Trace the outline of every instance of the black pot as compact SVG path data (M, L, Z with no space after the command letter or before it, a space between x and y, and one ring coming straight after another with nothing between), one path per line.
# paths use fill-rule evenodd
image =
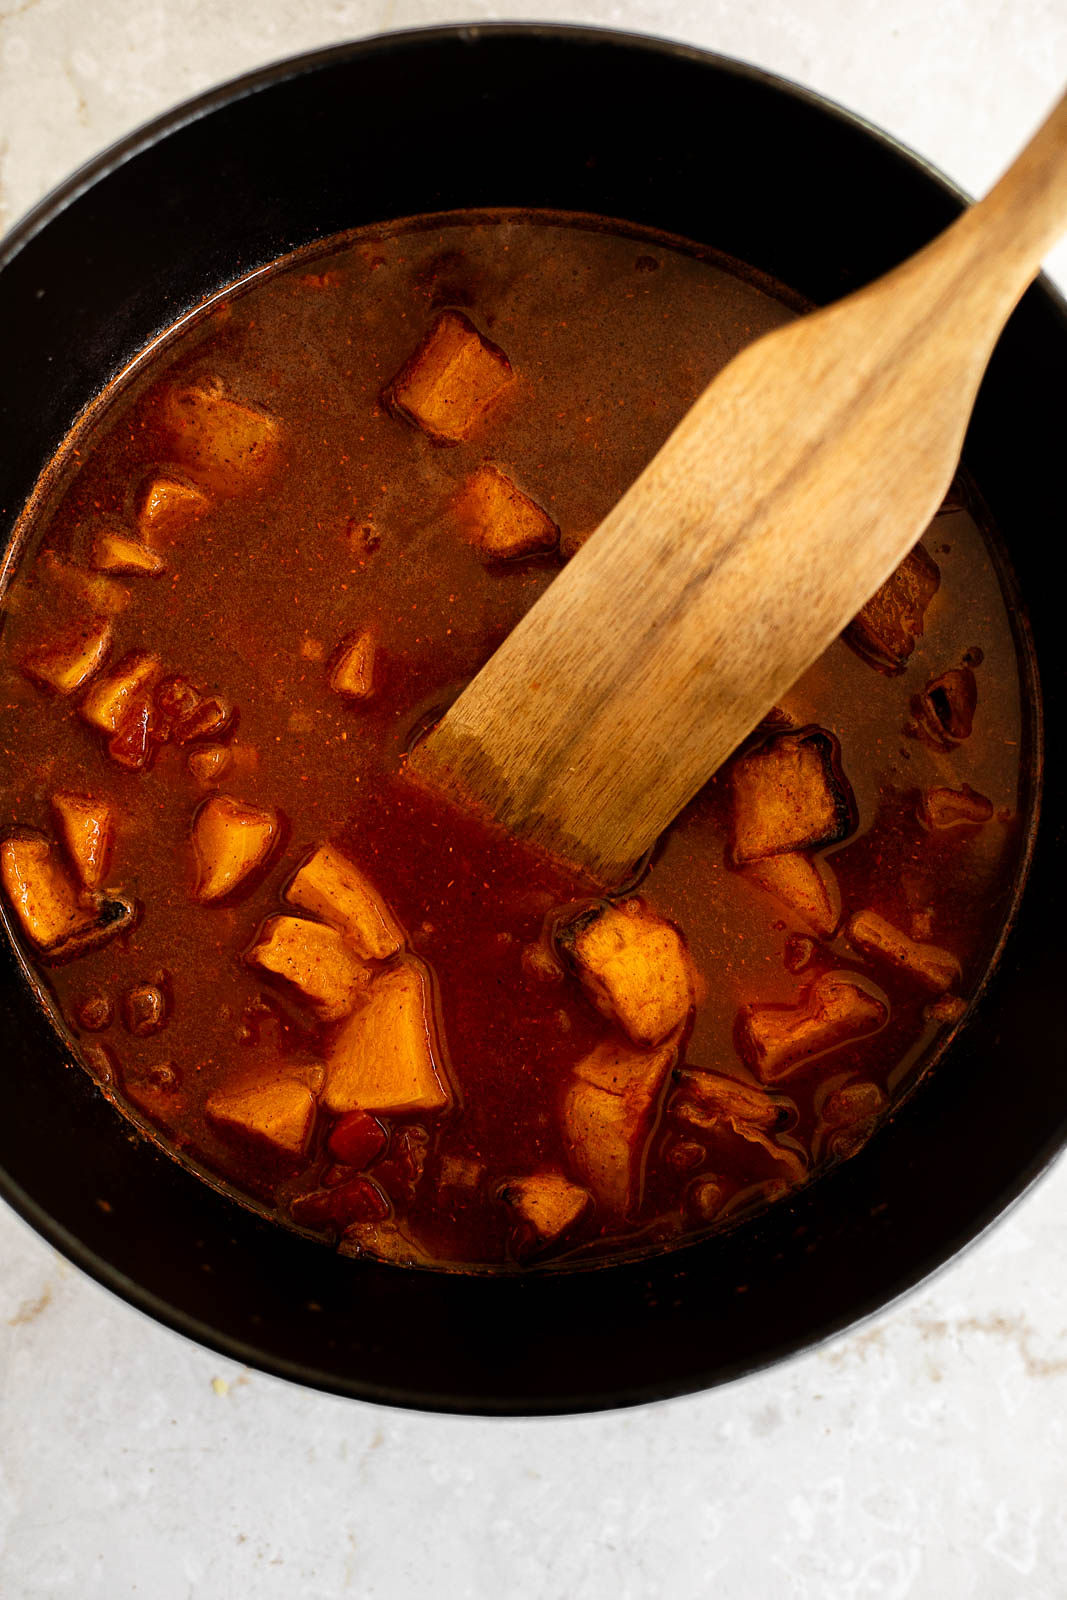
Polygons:
M731 1233L644 1262L526 1277L453 1275L356 1262L267 1223L209 1188L132 1131L65 1052L10 950L2 954L0 1180L5 1198L70 1259L149 1314L235 1359L311 1385L380 1402L484 1413L564 1412L633 1403L711 1386L775 1361L886 1305L983 1230L1049 1163L1067 1136L1063 894L1062 617L1050 546L1060 541L1067 327L1064 305L1045 283L1030 290L1003 336L982 391L965 455L1010 550L1030 614L1048 724L1045 813L1029 887L996 975L955 1043L858 1157ZM86 403L157 333L225 282L321 235L395 216L469 206L541 206L622 216L718 246L821 303L866 282L912 252L959 213L962 198L934 172L858 120L773 78L691 49L589 30L509 26L449 29L387 37L281 63L180 108L93 162L41 205L0 250L0 512L10 530L39 473Z

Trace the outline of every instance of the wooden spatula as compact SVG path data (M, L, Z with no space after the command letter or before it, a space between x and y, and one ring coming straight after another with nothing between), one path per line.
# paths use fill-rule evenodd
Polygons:
M1000 329L1067 221L1067 95L999 183L940 237L890 274L843 301L766 335L735 358L710 385L641 476L413 754L416 772L609 885L620 882L685 804L892 572L928 525L954 473L977 388Z

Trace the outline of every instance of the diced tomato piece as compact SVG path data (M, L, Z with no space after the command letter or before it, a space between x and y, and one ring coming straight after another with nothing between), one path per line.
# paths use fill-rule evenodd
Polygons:
M130 708L119 727L108 742L107 749L112 759L131 770L140 770L148 764L152 751L153 736L156 726L154 707L150 699L146 696L138 699Z
M387 1134L378 1121L362 1110L355 1110L340 1117L328 1137L327 1148L337 1161L359 1169L364 1169L382 1153L387 1142Z
M299 1224L318 1227L332 1223L344 1226L354 1222L382 1221L388 1214L390 1206L381 1192L369 1179L359 1176L335 1187L299 1196L293 1200L290 1208L293 1219Z

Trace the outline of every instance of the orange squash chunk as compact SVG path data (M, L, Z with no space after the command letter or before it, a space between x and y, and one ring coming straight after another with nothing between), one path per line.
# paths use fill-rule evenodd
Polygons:
M173 536L183 531L207 511L211 504L209 496L200 488L166 475L159 475L150 480L141 495L137 515L138 527L143 541L150 546L156 538Z
M79 623L73 623L62 629L52 641L31 651L21 662L21 670L31 680L61 696L69 696L85 686L103 664L111 644L112 632L110 623L105 619L94 617Z
M113 577L78 566L58 556L53 551L44 551L40 557L39 568L42 577L54 595L57 612L65 613L74 607L93 620L116 616L124 610L132 598L130 590Z
M42 952L53 951L74 936L91 928L97 920L97 911L80 903L77 886L61 862L53 845L41 835L11 835L0 844L0 876L5 894L29 940Z
M694 968L679 931L650 910L640 899L634 899L601 908L562 929L558 940L576 967L584 990L600 1011L623 1030L636 1045L656 1046L685 1022L695 1002L697 981Z
M229 747L216 743L208 743L192 747L186 758L186 767L192 777L204 788L215 786L223 780L233 765L233 753Z
M201 806L194 819L192 839L197 872L194 897L204 903L212 903L230 895L265 864L281 839L281 817L275 809L263 809L224 795L215 795Z
M374 635L367 631L349 636L343 641L333 660L328 677L329 687L336 692L352 699L367 699L372 695L374 686L374 667L376 648Z
M370 1256L380 1260L404 1264L425 1263L432 1259L410 1232L392 1218L381 1221L354 1223L345 1230L338 1248L342 1254L357 1256Z
M789 1130L796 1120L797 1108L792 1100L728 1077L704 1071L681 1072L678 1094L672 1100L671 1113L698 1129L742 1141L747 1146L745 1165L754 1165L758 1172L766 1168L768 1157L776 1176L791 1185L802 1182L807 1172L807 1162L799 1148L778 1143L778 1135Z
M550 1241L559 1237L586 1209L591 1201L588 1191L558 1173L544 1172L510 1180L500 1191L501 1197L526 1222L532 1227L541 1240Z
M952 953L936 945L915 941L875 912L868 910L857 913L850 920L846 929L849 940L865 954L912 978L915 982L932 994L942 994L961 977L960 963Z
M887 675L900 674L912 654L917 640L923 634L926 611L940 584L940 569L919 543L857 615L844 633L845 641L869 663Z
M737 1129L742 1126L759 1128L769 1132L782 1132L796 1122L797 1108L791 1099L726 1075L702 1070L680 1072L678 1093L672 1105L686 1120L704 1128L725 1124Z
M820 938L831 938L837 929L841 915L841 896L835 875L827 863L802 852L790 852L763 858L748 864L742 869L743 876L792 912L809 929Z
M316 1114L316 1100L307 1085L295 1079L280 1077L269 1082L244 1089L215 1091L207 1100L205 1109L208 1117L219 1129L271 1147L278 1155L294 1158L302 1156L307 1149Z
M943 1026L953 1024L961 1019L967 1008L965 1002L958 996L942 995L924 1007L923 1014L925 1022Z
M360 1109L370 1113L396 1115L442 1111L452 1099L440 1062L440 1047L433 1018L427 975L417 963L407 960L380 973L372 982L365 999L340 1026L328 1053L323 1103L334 1114Z
M526 495L496 465L485 464L465 483L452 506L466 538L487 560L507 560L554 548L558 543L559 531L552 519Z
M742 1054L763 1082L774 1083L811 1062L815 1058L881 1030L888 1018L888 1007L852 978L836 971L817 978L797 1005L756 1004L743 1007L738 1020L738 1039Z
M733 808L733 859L738 866L768 856L818 848L842 840L855 827L856 811L853 793L841 769L838 740L826 731L816 728L776 735L733 763L730 772Z
M934 830L943 830L963 826L979 827L991 819L994 809L992 803L966 783L960 791L945 787L935 787L924 792L920 805L920 817L926 826Z
M645 1150L659 1096L678 1052L671 1045L649 1053L608 1041L578 1063L562 1100L562 1127L578 1175L605 1208L621 1216L639 1204L643 1182Z
M335 1022L349 1013L367 980L367 967L352 954L339 931L323 923L285 915L268 918L247 960L293 985L322 1020Z
M824 1126L835 1128L847 1127L859 1121L864 1121L877 1115L889 1105L886 1095L878 1085L870 1081L854 1081L846 1084L827 1097L822 1109L820 1120Z
M60 836L69 859L83 886L90 891L100 888L109 869L114 839L114 823L111 809L108 803L80 794L60 790L53 796L52 805Z
M144 543L117 530L103 530L95 536L92 548L92 566L99 571L109 573L143 574L156 577L165 570L165 564L161 557Z
M403 947L403 934L385 903L355 865L332 845L322 845L313 853L288 886L285 897L288 902L321 918L343 932L356 952L366 960L387 960Z
M278 462L280 430L276 418L227 396L220 385L207 383L168 389L163 401L163 422L174 457L200 482L221 494L233 494L266 478Z
M854 1081L844 1085L826 1098L819 1116L816 1132L816 1142L821 1142L827 1155L835 1159L842 1159L854 1153L866 1142L874 1128L878 1118L888 1105L888 1098L878 1085L870 1081Z
M388 406L424 430L434 441L454 444L466 438L492 402L514 380L511 366L501 349L483 338L465 314L450 310L439 314L422 344L397 375L382 397Z
M137 651L128 655L105 677L98 679L80 704L80 716L106 735L115 734L129 715L145 697L159 676L161 667L158 657Z
M479 1185L485 1173L484 1163L460 1156L446 1155L441 1158L439 1169L438 1180L441 1186L465 1189L474 1189Z

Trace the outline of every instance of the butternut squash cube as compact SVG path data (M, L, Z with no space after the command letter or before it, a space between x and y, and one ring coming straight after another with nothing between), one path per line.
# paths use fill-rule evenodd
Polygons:
M847 935L850 941L865 954L914 980L920 987L935 995L944 993L961 977L960 962L952 953L934 944L915 941L872 910L855 913L847 925Z
M869 1081L853 1081L846 1084L827 1097L822 1109L820 1120L825 1127L837 1128L850 1126L858 1121L865 1121L878 1115L887 1107L888 1101L884 1092L876 1083Z
M115 578L80 567L58 556L53 551L44 551L39 559L38 568L42 577L54 593L57 610L65 613L73 605L80 608L94 619L116 616L124 610L132 598L130 590Z
M853 1154L868 1140L888 1102L887 1096L878 1085L870 1081L853 1081L844 1085L826 1098L817 1122L813 1144L815 1150L835 1160L845 1159Z
M680 933L637 898L598 909L561 930L558 941L576 967L584 989L600 1011L623 1030L636 1045L655 1046L686 1022L696 998L696 973Z
M945 830L962 826L979 827L992 818L994 808L991 802L965 783L959 791L944 787L934 787L924 792L921 798L919 811L920 819L931 830Z
M266 921L256 944L247 957L248 961L281 978L295 987L322 1021L335 1021L349 1014L368 978L368 969L349 949L339 931L323 923L290 916L274 916Z
M855 827L856 813L854 795L840 767L840 752L837 739L825 730L814 728L776 735L733 763L730 772L733 807L733 859L738 866L769 856L813 849L843 840Z
M84 687L103 664L111 644L112 630L108 620L98 617L67 625L47 644L33 650L21 660L21 669L26 676L39 685L61 696L69 696Z
M720 1125L727 1125L737 1130L742 1126L758 1128L771 1133L780 1133L791 1127L797 1121L797 1107L791 1099L726 1075L703 1070L680 1072L678 1094L672 1102L672 1111L697 1127L712 1129Z
M699 1070L679 1073L679 1091L670 1104L671 1115L716 1138L714 1148L725 1138L731 1161L742 1160L754 1179L765 1175L769 1163L772 1175L792 1186L803 1181L807 1174L807 1158L795 1144L780 1144L778 1134L787 1133L797 1120L797 1107L791 1099L719 1074ZM747 1148L740 1150L738 1140Z
M924 1007L923 1016L925 1022L942 1026L953 1024L959 1021L965 1013L967 1008L966 1004L959 996L943 995Z
M192 777L202 786L206 788L215 786L222 781L233 765L233 753L227 746L215 742L192 747L186 758L186 767Z
M480 1184L486 1170L484 1163L466 1157L454 1155L446 1155L441 1158L439 1169L438 1180L441 1186L462 1189L474 1189Z
M368 1256L383 1261L404 1264L424 1263L432 1259L408 1230L392 1219L382 1221L354 1223L344 1231L339 1248L340 1253L355 1256Z
M165 562L148 545L117 530L103 530L95 537L92 548L92 565L98 571L110 573L116 572L157 576L165 570Z
M108 803L80 794L60 790L53 796L52 806L61 839L69 859L83 886L90 891L100 888L108 872L114 840L114 824L112 811Z
M271 1147L280 1156L295 1158L302 1156L307 1149L316 1114L315 1098L307 1086L298 1080L282 1076L270 1082L243 1089L217 1091L210 1095L205 1106L207 1116L219 1129Z
M467 540L488 560L509 560L556 547L560 531L550 517L526 495L497 466L486 463L468 480L454 501L453 509Z
M871 665L889 676L901 673L924 629L926 611L940 584L940 570L921 544L916 546L857 615L844 634L845 641Z
M334 691L352 699L367 699L373 694L376 646L373 634L365 631L350 635L342 643L332 662L328 679L329 687Z
M763 1082L776 1083L816 1058L879 1031L888 1019L889 1007L848 974L834 972L823 975L812 984L797 1005L756 1004L743 1007L738 1020L738 1039L742 1054Z
M161 666L157 656L136 651L124 657L110 673L96 681L81 703L80 714L85 720L105 734L114 735L128 716L145 696L160 675Z
M541 1240L550 1241L559 1237L587 1209L591 1198L588 1191L560 1174L544 1172L511 1180L501 1190L501 1198L517 1212L519 1216L533 1228Z
M192 838L197 873L194 897L204 903L211 903L229 896L263 866L279 843L281 836L281 818L278 810L260 808L224 795L216 795L205 801L195 816Z
M327 1077L322 1103L335 1115L359 1108L370 1113L398 1115L441 1111L450 1104L451 1096L440 1061L440 1049L433 1017L427 975L417 963L407 960L382 972L370 985L366 998L339 1027L327 1056Z
M441 443L456 443L466 438L489 406L514 379L510 364L501 349L482 337L466 315L449 309L438 316L425 339L383 394L383 402Z
M91 928L98 918L95 910L80 903L76 884L63 866L53 845L41 835L11 835L0 844L0 876L7 899L15 912L28 939L42 952L53 951L76 935Z
M166 993L158 984L140 983L127 988L122 999L122 1009L124 1025L129 1033L136 1037L148 1037L160 1031L166 1024L168 1016L168 1002Z
M207 494L200 488L166 475L160 475L151 479L142 493L137 514L138 528L145 543L151 545L158 537L166 538L182 532L209 509L211 502Z
M387 960L402 948L404 940L400 929L385 903L355 865L331 845L321 845L312 855L289 884L284 897L288 902L322 918L344 933L357 954L367 960Z
M280 429L276 418L229 397L217 382L168 389L164 398L162 416L174 458L201 483L220 494L233 494L266 478L276 465L279 457Z
M673 1045L648 1053L607 1041L578 1063L562 1100L562 1126L578 1175L605 1208L622 1216L639 1204L643 1183L645 1151L661 1089L677 1057Z
M729 1197L729 1185L725 1180L716 1178L703 1178L697 1180L690 1190L687 1198L689 1206L698 1221L711 1222L721 1214Z
M835 932L841 917L841 894L835 875L827 863L802 852L789 852L783 854L768 856L748 864L741 871L745 878L794 913L798 920L820 938L830 939Z

